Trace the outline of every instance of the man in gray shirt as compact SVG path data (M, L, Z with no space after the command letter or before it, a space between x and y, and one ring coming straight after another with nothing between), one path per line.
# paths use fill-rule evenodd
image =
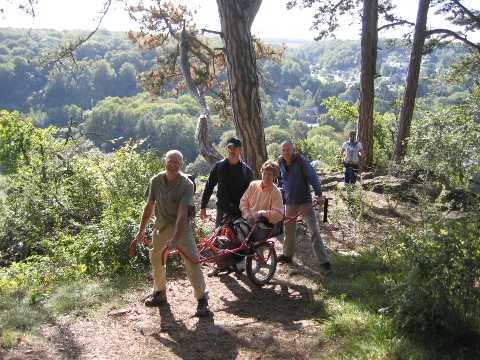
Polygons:
M155 307L167 304L166 291L166 266L162 262L162 253L165 248L174 249L179 248L194 260L198 260L199 256L195 241L192 232L191 222L188 216L188 208L193 202L193 183L180 170L183 164L183 157L180 151L170 149L165 156L165 171L159 173L151 179L147 201L145 205L141 222L135 241L139 243L144 241L146 227L154 211L156 220L153 235L153 248L148 252L153 271L154 287L152 297L145 302L146 306ZM191 262L182 255L183 262L189 279L194 289L194 294L198 302L196 316L205 316L209 314L205 282L200 265Z
M363 156L363 148L362 143L356 140L356 131L350 131L348 141L344 142L341 149L341 155L345 169L344 182L346 184L356 184L356 175L359 168L361 160Z

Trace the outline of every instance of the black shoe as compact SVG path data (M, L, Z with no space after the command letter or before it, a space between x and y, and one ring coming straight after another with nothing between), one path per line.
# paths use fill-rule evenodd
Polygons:
M145 306L150 307L158 307L167 304L167 301L165 292L159 291L155 291L144 303Z
M246 268L246 264L245 260L241 260L243 261L238 262L234 265L235 271L235 272L239 273L244 272Z
M215 268L209 272L207 274L208 277L215 277L219 276L219 274L221 271L222 270L217 267Z
M284 255L280 255L277 260L279 263L283 263L287 264L292 263L292 257L286 256Z
M208 307L208 300L206 296L205 296L198 300L197 309L195 316L200 317L205 317L210 315L210 311Z

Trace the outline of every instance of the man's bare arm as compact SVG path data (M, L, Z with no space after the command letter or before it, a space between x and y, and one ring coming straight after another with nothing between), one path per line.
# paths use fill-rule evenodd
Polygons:
M143 234L145 231L146 226L147 226L150 219L153 214L155 207L155 203L153 202L147 202L144 207L143 213L140 225L138 232Z

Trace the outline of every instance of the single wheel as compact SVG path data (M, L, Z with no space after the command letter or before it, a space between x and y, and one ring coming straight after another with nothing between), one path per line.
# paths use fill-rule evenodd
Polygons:
M254 249L254 253L246 258L246 273L249 279L255 284L259 286L263 286L271 280L275 274L277 262L277 255L273 243L266 242L258 245Z

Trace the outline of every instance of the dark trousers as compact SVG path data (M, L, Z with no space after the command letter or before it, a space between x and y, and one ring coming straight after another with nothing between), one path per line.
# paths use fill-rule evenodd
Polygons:
M216 210L216 215L215 226L216 228L220 226L224 215L224 213L222 209L220 209L217 205Z
M356 164L350 164L344 163L345 170L344 177L344 183L347 184L355 184L356 182L357 174L359 166Z
M228 214L226 213L222 210L222 209L217 206L216 209L216 214L215 227L218 228L222 223L223 217ZM236 254L234 254L232 255L236 263L238 263L244 260L244 257L240 255Z

